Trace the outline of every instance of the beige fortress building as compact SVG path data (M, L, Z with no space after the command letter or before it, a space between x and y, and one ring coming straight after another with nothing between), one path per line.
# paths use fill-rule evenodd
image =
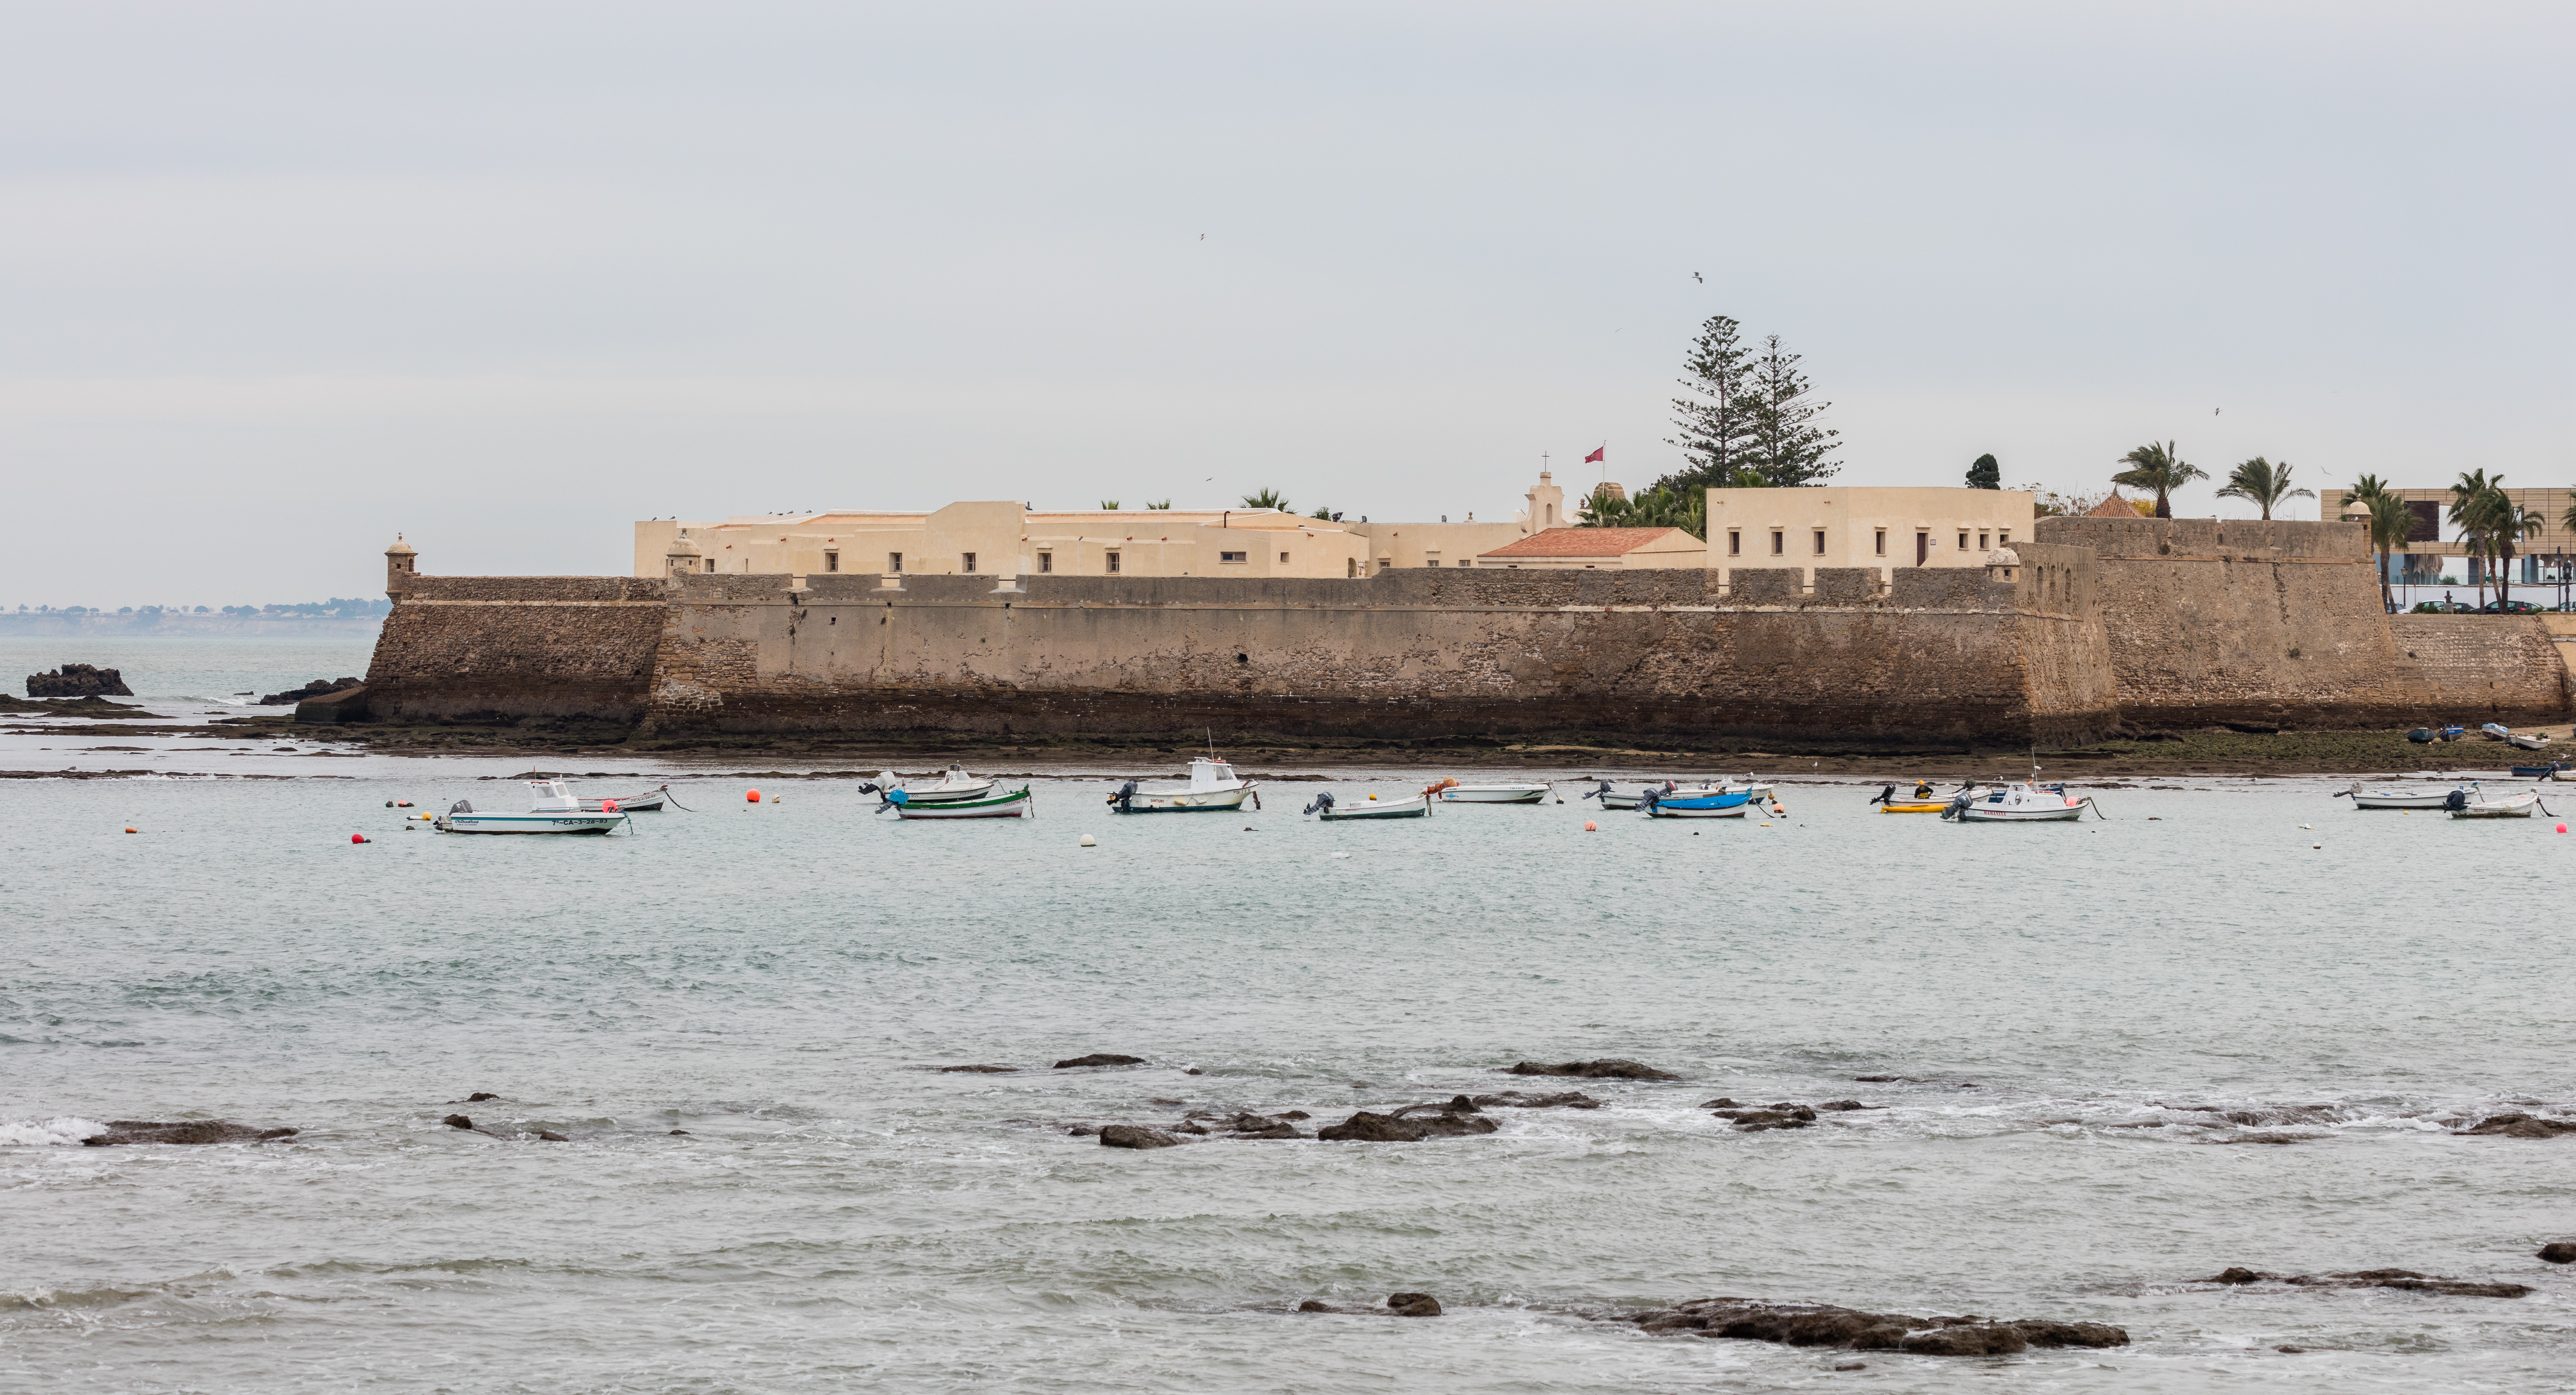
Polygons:
M1543 472L1509 522L1380 522L1309 518L1274 510L1111 510L1039 512L1012 501L962 501L928 513L835 511L798 515L738 516L719 521L649 520L634 524L633 575L990 575L998 581L1028 576L1363 578L1409 568L1591 569L1759 567L1871 569L1884 585L1903 567L1984 567L1991 551L2033 539L2033 497L2029 492L1938 488L1710 489L1706 543L1676 529L1579 529L1564 489Z

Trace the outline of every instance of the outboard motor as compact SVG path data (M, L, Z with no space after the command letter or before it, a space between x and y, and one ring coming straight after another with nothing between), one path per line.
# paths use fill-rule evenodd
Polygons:
M2463 789L2456 788L2447 795L2443 808L2450 811L2458 811L2466 809L2469 803L2467 792Z
M474 811L469 801L459 800L452 805L449 813L454 814L469 814Z
M1640 795L1638 807L1640 811L1651 811L1660 803L1663 791L1649 785Z
M1869 803L1875 804L1885 804L1891 801L1895 787L1890 784L1883 787L1882 792Z
M1138 782L1128 781L1115 793L1107 801L1123 813L1132 811L1132 800L1138 790Z
M1329 791L1322 791L1301 811L1306 815L1313 815L1321 811L1328 811L1335 806L1334 795Z
M1972 802L1973 794L1972 789L1963 787L1942 810L1939 817L1947 821L1958 821Z
M1612 793L1611 783L1605 780L1599 783L1599 788L1593 791L1586 792L1579 797L1585 799L1592 799L1605 797Z

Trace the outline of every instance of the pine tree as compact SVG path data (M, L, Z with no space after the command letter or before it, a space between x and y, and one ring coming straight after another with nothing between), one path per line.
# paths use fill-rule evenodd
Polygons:
M1763 482L1745 476L1745 459L1754 437L1751 353L1740 341L1740 323L1722 314L1708 318L1685 359L1686 377L1677 381L1693 396L1672 400L1678 436L1666 441L1684 451L1686 468L1657 481L1651 488L1669 491L1690 491Z
M1826 458L1839 447L1838 431L1819 427L1817 420L1832 404L1812 399L1813 386L1797 368L1802 356L1786 351L1778 335L1765 336L1760 356L1751 364L1752 404L1752 441L1745 462L1770 487L1805 486L1833 475L1839 466Z
M1988 490L1999 490L2001 486L2001 476L1999 464L1992 453L1980 455L1967 471L1966 479L1967 487Z

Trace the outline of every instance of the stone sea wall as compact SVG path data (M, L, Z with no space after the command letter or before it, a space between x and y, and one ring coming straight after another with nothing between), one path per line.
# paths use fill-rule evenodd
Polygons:
M422 721L442 718L587 716L629 721L642 717L659 650L673 614L668 581L612 577L404 577L378 639L365 686L367 712L376 720Z

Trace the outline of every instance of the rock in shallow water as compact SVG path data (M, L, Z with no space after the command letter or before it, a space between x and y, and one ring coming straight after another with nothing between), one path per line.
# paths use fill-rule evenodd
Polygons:
M1527 1076L1546 1076L1648 1080L1677 1080L1682 1077L1630 1060L1605 1058L1597 1060L1551 1064L1523 1061L1509 1067L1505 1073Z
M2425 1275L2414 1271L2390 1268L2317 1275L2283 1275L2233 1265L2214 1276L2200 1281L2235 1286L2271 1281L2304 1288L2341 1289L2385 1288L2450 1296L2518 1298L2530 1293L2530 1287L2517 1283L2462 1280Z
M1112 1053L1096 1053L1080 1057L1056 1061L1052 1069L1135 1065L1144 1063L1144 1058Z
M2490 1117L2473 1126L2454 1131L2464 1135L2482 1135L2545 1139L2576 1132L2576 1120L2544 1119L2524 1113L2509 1113Z
M64 663L57 670L28 675L25 684L28 696L33 699L74 698L97 696L133 696L131 689L122 681L120 670L76 663Z
M1735 1298L1710 1298L1624 1317L1649 1332L1768 1341L1797 1346L1846 1346L1861 1349L1891 1349L1930 1355L2005 1355L2036 1347L2111 1347L2129 1344L2126 1330L2104 1324L2033 1319L2001 1321L1968 1316L1934 1317L1868 1312L1821 1304L1778 1304Z
M2536 1254L2543 1261L2555 1264L2565 1264L2576 1263L2576 1241L2562 1241L2545 1244Z
M1400 1292L1390 1294L1383 1307L1338 1307L1318 1299L1306 1300L1298 1305L1297 1311L1303 1313L1413 1317L1438 1316L1442 1314L1442 1307L1433 1295L1417 1292Z
M1110 1125L1100 1129L1100 1144L1109 1147L1135 1149L1149 1149L1178 1146L1181 1140L1168 1133L1157 1130L1127 1125Z
M254 1142L297 1135L298 1129L284 1127L261 1129L221 1120L187 1121L159 1121L107 1120L105 1131L82 1139L84 1146L98 1147L146 1144L181 1144L192 1145Z
M1368 1142L1419 1141L1429 1138L1494 1133L1498 1125L1481 1115L1446 1112L1405 1117L1358 1111L1342 1123L1317 1130L1316 1138L1329 1141L1364 1141Z

